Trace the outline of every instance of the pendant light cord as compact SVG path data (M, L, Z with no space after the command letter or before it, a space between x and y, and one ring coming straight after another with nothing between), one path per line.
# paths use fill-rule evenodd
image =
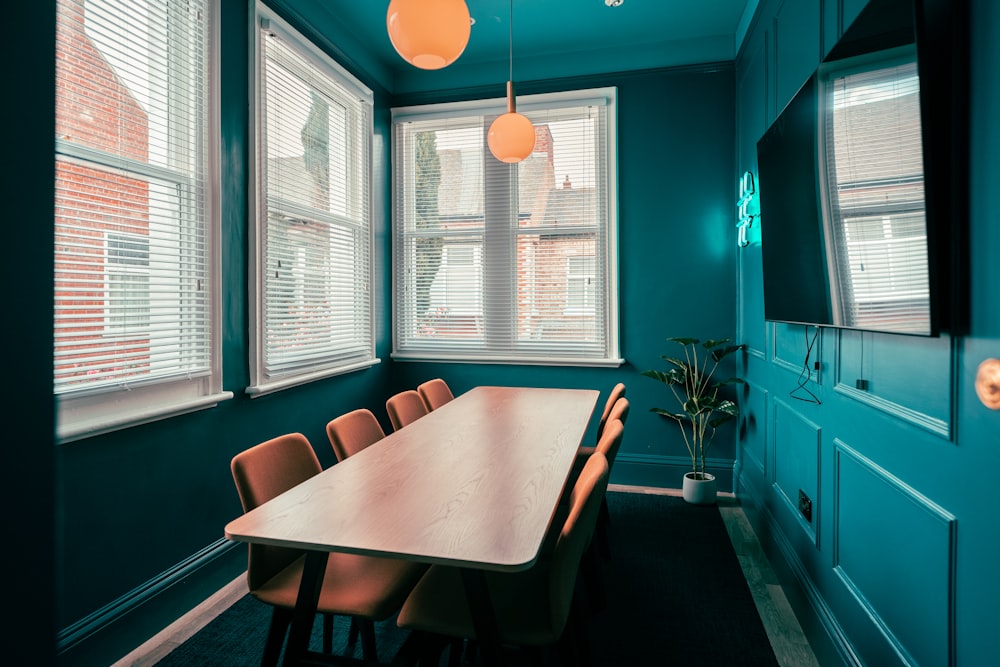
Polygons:
M513 82L512 67L512 35L513 27L512 29L513 19L513 9L512 11L513 0L510 0L509 19L509 80Z

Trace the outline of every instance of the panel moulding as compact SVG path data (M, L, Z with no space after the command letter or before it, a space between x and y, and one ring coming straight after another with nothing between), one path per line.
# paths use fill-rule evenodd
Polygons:
M773 400L772 421L768 432L773 433L771 452L771 479L776 494L803 532L817 549L821 548L819 537L823 514L819 505L821 495L820 474L822 455L822 428L783 401ZM802 490L806 491L813 507L810 521L799 512L799 495ZM791 425L783 429L779 428L780 419ZM782 441L782 433L790 434L788 443Z
M904 664L955 665L955 617L956 517L913 488L837 438L834 443L833 520L833 570ZM872 554L892 554L891 564L884 558L872 558Z
M761 477L768 476L767 468L769 440L768 435L770 431L768 421L770 397L768 391L756 383L746 380L740 401L740 407L741 413L738 445L745 462L750 464ZM760 452L757 448L747 446L747 442L758 443ZM761 397L759 401L752 401L751 398L757 396Z
M890 399L866 388L859 388L853 378L864 373L849 373L847 354L845 350L845 335L857 335L864 336L866 332L854 332L838 331L835 353L833 388L835 392L869 406L891 417L907 422L952 442L954 435L952 426L957 400L956 391L959 360L957 341L953 337L950 341L947 370L944 370L945 362L938 364L940 386L953 388L946 394L948 404L945 417L937 416L895 400ZM916 393L913 398L922 392L926 392L926 388L915 385L912 391ZM874 382L878 384L879 378L873 377Z

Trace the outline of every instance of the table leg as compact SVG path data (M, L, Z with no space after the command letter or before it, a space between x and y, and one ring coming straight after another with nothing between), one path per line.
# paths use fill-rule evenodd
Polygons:
M324 551L307 551L304 567L285 651L283 665L287 666L299 663L306 655L328 558L328 553Z
M483 662L488 667L500 667L502 663L501 642L494 609L490 597L486 581L486 571L469 568L461 568L462 579L472 617Z

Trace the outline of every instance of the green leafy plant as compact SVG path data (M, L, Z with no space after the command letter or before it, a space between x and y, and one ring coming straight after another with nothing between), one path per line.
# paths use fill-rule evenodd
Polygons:
M722 386L745 383L741 378L734 377L721 381L714 381L713 376L720 362L732 353L744 349L746 345L730 345L731 339L707 340L703 342L693 338L674 337L666 339L683 347L683 356L660 355L671 367L668 371L652 370L642 371L642 375L656 380L669 387L681 410L654 407L650 410L678 423L692 461L692 469L695 479L706 479L705 457L718 427L739 415L739 407L731 400L719 398L718 393Z

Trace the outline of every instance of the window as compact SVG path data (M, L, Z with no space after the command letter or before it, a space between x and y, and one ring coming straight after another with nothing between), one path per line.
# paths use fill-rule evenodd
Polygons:
M54 389L59 405L59 436L64 441L209 406L231 395L222 391L214 304L219 282L215 252L218 224L215 200L216 111L210 91L214 85L214 5L207 0L180 3L163 0L57 0L55 242L55 318Z
M915 332L925 332L929 319L928 242L926 224L918 74L914 53L905 51L858 60L830 70L825 78L825 166L830 208L825 218L833 227L832 264L837 273L840 292L833 300L847 326Z
M586 313L594 309L596 301L596 296L594 292L596 263L594 255L567 256L567 276L566 313Z
M247 391L255 396L375 363L371 285L370 175L371 171L372 93L264 6L258 5L256 210L253 240L256 259L252 322L255 347L251 357L252 385Z
M518 98L518 108L536 127L536 144L532 156L517 165L502 164L491 155L485 140L493 118L506 111L504 99L394 109L393 177L394 181L394 353L395 358L580 365L620 365L618 346L616 216L615 89L600 89Z
M106 332L111 335L146 337L150 320L149 248L148 237L108 233L107 239L107 252L105 260L107 281Z

